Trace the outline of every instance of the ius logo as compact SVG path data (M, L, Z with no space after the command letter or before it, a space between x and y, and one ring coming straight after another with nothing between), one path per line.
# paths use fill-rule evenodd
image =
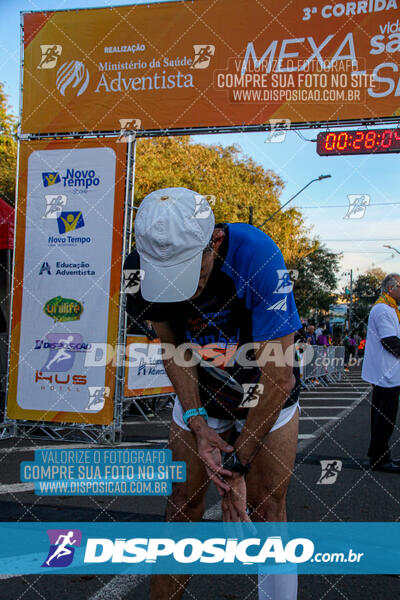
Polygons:
M56 86L61 95L65 96L66 91L71 85L75 95L78 97L87 89L89 82L89 72L83 63L74 59L72 61L66 62L58 69L56 79Z
M82 531L75 529L68 530L60 529L52 529L46 531L49 538L50 545L47 557L41 567L50 567L57 568L69 566L73 560L75 551L75 547L79 547L81 545L82 537Z

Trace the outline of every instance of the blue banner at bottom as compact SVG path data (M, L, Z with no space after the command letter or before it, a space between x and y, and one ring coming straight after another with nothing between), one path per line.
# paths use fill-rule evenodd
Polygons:
M0 574L153 574L157 573L224 574L291 573L309 574L400 574L400 523L220 523L136 523L83 522L79 523L5 523L0 523L0 536L4 543L0 545Z

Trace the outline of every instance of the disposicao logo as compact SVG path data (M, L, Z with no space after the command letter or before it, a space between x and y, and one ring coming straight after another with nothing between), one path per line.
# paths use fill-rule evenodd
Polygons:
M47 316L52 317L55 321L64 322L68 321L79 320L83 310L82 304L73 299L64 298L58 295L45 303L44 307L44 311Z
M68 530L58 529L46 530L50 543L49 551L45 561L41 566L57 568L69 566L72 562L74 557L74 547L80 547L82 539L82 531L74 529Z
M42 172L42 176L43 182L44 187L48 187L60 182L61 181L60 176L58 172Z
M76 96L79 96L87 89L89 81L89 72L83 63L77 60L73 60L62 64L58 71L57 70L56 86L63 97L67 88L72 85L72 88L76 88Z

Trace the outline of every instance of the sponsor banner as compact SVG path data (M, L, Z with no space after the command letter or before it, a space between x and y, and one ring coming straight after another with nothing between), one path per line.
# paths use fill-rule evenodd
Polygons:
M172 491L172 482L186 482L186 462L172 460L172 452L168 449L155 450L141 449L81 449L77 450L47 449L35 451L35 461L22 462L20 466L21 482L33 483L35 494L43 496L93 496L170 495Z
M24 13L23 132L121 131L121 141L134 129L150 130L218 126L224 127L267 124L272 126L294 123L385 117L400 114L400 74L399 63L400 41L399 0L332 1L314 2L300 0L282 5L281 0L262 0L250 3L239 0L198 0L194 3L175 2L68 11Z
M159 339L152 340L142 335L128 335L126 352L127 360L124 396L129 397L144 396L162 394L173 393L174 389L165 371L162 359L162 353Z
M102 339L111 345L117 342L122 241L126 146L109 141L80 141L73 142L21 142L20 185L17 212L16 247L9 383L7 417L18 419L103 424L112 422L115 370L112 364L89 368L84 361L95 340Z
M63 523L6 523L0 524L3 539L8 541L0 546L0 574L115 574L143 574L162 573L217 574L296 573L303 574L398 574L400 561L400 523L219 523L215 522L201 523L128 522L120 523L93 522ZM25 542L30 539L29 549Z

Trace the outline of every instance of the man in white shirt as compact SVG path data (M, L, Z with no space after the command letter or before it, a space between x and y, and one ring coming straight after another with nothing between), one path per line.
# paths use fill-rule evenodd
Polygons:
M368 453L371 469L395 473L400 473L400 459L392 459L390 454L389 441L395 427L400 391L400 311L398 305L400 301L400 275L395 272L386 276L382 283L382 294L373 307L369 317L365 353L362 371L363 379L373 384L373 388L371 408L371 441Z

